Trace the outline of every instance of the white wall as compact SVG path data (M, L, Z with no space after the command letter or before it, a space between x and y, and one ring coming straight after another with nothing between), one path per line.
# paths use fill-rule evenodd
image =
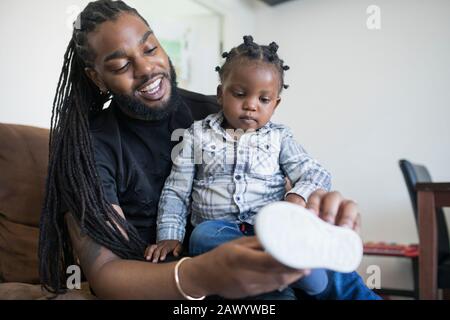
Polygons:
M188 33L189 45L189 58L186 54L185 68L188 72L188 79L184 82L181 74L178 75L179 83L183 88L199 92L204 92L210 94L215 94L217 85L217 77L214 70L220 60L221 17L206 6L193 0L168 0L164 1L156 0L128 0L127 3L135 8L147 19L158 38L175 40L182 33Z
M51 109L58 79L63 61L63 56L72 33L71 23L75 20L78 10L82 10L89 2L88 0L44 0L38 1L16 0L1 0L0 5L0 37L3 41L0 53L0 64L2 71L0 86L2 101L0 107L0 122L39 126L48 128L50 124ZM190 85L186 88L213 94L217 85L217 76L213 69L220 61L220 28L218 16L204 7L190 0L128 0L128 4L134 7L146 18L157 34L170 38L169 27L172 32L181 25L191 28L193 53L191 63L198 68L191 68Z
M259 8L259 0L191 0L206 7L222 16L223 20L223 35L222 33L223 51L228 50L233 47L242 42L242 37L247 34L253 34L255 30L255 8Z
M155 17L169 18L169 7L171 15L188 15L211 20L213 31L197 38L203 44L197 48L212 47L215 52L222 39L224 51L241 42L244 34L253 34L258 42L278 41L280 48L280 54L291 67L285 79L292 87L283 93L283 100L274 120L290 125L301 143L333 173L334 188L359 202L363 217L363 240L411 243L418 241L411 207L397 162L402 157L426 164L436 180L450 181L450 127L447 122L450 117L450 59L450 2L446 0L298 0L274 7L268 7L252 0L194 0L221 15L223 23L222 38L212 42L212 36L221 30L216 19L211 17L208 10L188 4L189 0L173 0L164 2L153 0L136 0L128 2L138 8L154 27L157 33L165 33L164 21L158 21ZM0 5L0 33L3 43L0 53L0 64L3 72L0 81L2 103L0 107L0 121L48 127L52 102L65 50L71 31L66 24L71 15L67 10L72 4L82 8L89 2L85 0L34 1L16 0L1 0ZM411 287L411 272L407 260L366 258L360 269L361 274L370 263L382 265L382 285ZM193 61L192 68L204 81L193 82L194 90L212 94L217 82L217 76L213 70L218 61L210 56L209 60ZM366 27L366 8L373 3L381 7L381 31L369 31Z
M450 181L450 92L449 88L450 80L450 2L445 0L368 0L297 0L272 8L260 6L256 16L256 40L265 43L276 40L280 46L280 54L291 68L287 73L287 83L292 86L284 94L284 100L277 110L276 120L291 126L300 142L333 173L333 187L359 202L363 218L363 236L365 240L407 243L418 242L411 206L397 162L401 157L426 164L436 180ZM411 287L411 273L408 260L367 258L359 270L363 274L368 264L380 264L383 285ZM381 8L381 30L368 30L366 8L374 3Z
M186 42L189 49L185 50L183 68L183 72L177 74L179 86L196 92L203 92L209 94L215 94L217 86L218 79L214 68L220 63L220 57L221 53L219 40L221 32L221 19L215 15L190 15L182 18L174 18L162 20L153 20L152 27L155 31L156 36L160 39L169 39L174 40L178 37L180 33L186 34L185 38L190 39ZM179 28L173 28L176 24Z

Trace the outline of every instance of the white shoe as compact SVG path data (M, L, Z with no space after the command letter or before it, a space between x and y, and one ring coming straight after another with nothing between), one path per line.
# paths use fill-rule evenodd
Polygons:
M360 263L363 255L363 249L362 240L356 232L347 228L334 226L320 219L312 212L298 205L284 201L273 203L262 208L255 218L255 232L265 250L284 265L297 269L306 269L323 268L340 272L351 272L356 270Z

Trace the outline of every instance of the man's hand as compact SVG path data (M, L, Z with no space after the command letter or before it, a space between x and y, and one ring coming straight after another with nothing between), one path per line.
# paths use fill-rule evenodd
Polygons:
M332 224L339 226L347 227L359 233L360 231L361 220L359 210L356 202L346 199L338 192L327 192L320 189L311 194L306 205L306 208L311 210L322 219Z
M153 263L157 263L158 260L165 261L167 254L172 253L176 258L180 255L182 251L182 245L180 241L176 240L163 240L156 244L147 247L145 254L145 258L149 261L152 260Z
M186 262L184 268L181 269L181 279L188 279L184 283L189 289L189 278L185 274L190 273L195 276L196 281L192 282L197 286L200 284L204 291L186 291L189 292L194 292L196 297L206 294L217 295L230 299L242 298L276 290L283 288L303 277L310 274L310 270L296 270L286 266L276 260L271 255L264 251L256 236L251 237L243 237L226 243L208 252Z
M289 194L285 197L285 201L300 205L300 206L305 207L306 205L306 203L304 199L300 196L296 194L292 193L290 194Z

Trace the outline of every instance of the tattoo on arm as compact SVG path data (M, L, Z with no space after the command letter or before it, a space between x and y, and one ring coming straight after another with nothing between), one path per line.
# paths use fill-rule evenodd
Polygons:
M94 241L87 235L81 235L81 232L79 224L73 216L69 212L66 216L66 219L73 247L79 260L80 260L81 266L89 280L89 275L105 263L118 257L109 250L100 245Z

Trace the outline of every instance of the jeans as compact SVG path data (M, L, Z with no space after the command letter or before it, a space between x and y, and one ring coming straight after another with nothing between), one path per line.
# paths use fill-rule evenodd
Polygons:
M276 291L250 298L250 299L267 300L295 300L296 298L293 288L299 288L308 295L318 300L376 300L380 299L377 295L366 286L361 278L356 272L348 273L340 273L328 270L318 269L313 269L310 275L299 280L283 291ZM190 255L195 256L209 251L222 244L236 239L246 235L254 235L253 231L243 234L236 223L225 221L214 220L204 222L195 227L191 235L189 245L189 251Z
M254 235L253 228L248 232L243 233L237 224L233 222L213 220L215 221L207 221L197 226L192 233L190 240L190 255L196 256L211 250L216 247L224 243L241 237L245 235L249 236ZM292 284L291 287L300 289L310 295L316 295L324 291L327 287L328 281L328 277L324 269L314 269L309 276L303 278ZM290 300L291 297L295 296L294 291L287 288L281 292L277 291L270 295L270 299L277 299L281 296Z
M327 270L328 275L329 283L328 287L321 293L314 298L317 300L382 300L381 297L376 294L366 286L362 278L358 274L357 272L345 273L341 273L329 270Z

